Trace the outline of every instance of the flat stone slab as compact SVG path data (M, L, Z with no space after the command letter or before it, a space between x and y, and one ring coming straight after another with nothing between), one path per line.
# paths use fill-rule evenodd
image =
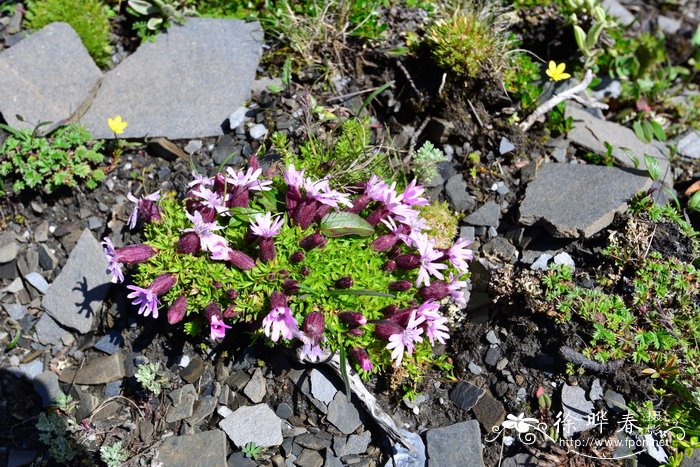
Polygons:
M347 435L353 433L361 424L358 410L352 402L348 402L346 394L338 391L328 407L327 420L342 432Z
M252 442L261 447L277 446L283 443L282 428L282 421L267 404L258 404L253 406L246 406L238 409L219 422L219 426L237 447L241 448L247 443Z
M42 301L43 308L60 324L84 334L91 330L94 317L99 310L111 286L111 276L107 272L107 260L101 246L88 229L85 229L71 253L64 267L48 289Z
M263 33L259 23L225 19L189 18L183 26L172 25L166 33L159 34L154 42L145 42L134 53L105 75L100 88L88 111L80 120L96 138L114 138L107 124L107 118L119 115L129 124L120 138L164 137L178 139L215 136L223 134L224 123L233 111L243 105L248 98L262 51Z
M520 207L520 222L525 225L541 224L556 237L590 237L611 223L615 213L625 211L627 202L635 193L648 189L652 183L650 178L634 174L622 169L611 167L576 164L565 164L554 163L542 165L535 178L527 187L525 198Z
M639 161L639 169L646 170L646 165L644 161L644 154L648 154L658 161L665 184L672 184L672 174L670 170L667 154L654 144L647 144L640 140L631 129L616 123L597 118L579 107L572 105L566 105L566 116L574 118L573 127L566 137L576 145L599 155L604 155L607 150L604 143L608 141L613 147L612 157L622 166L634 168L634 162L622 148L626 148L632 151Z
M426 444L429 467L456 466L461 465L473 467L484 466L480 425L476 420L471 420L444 427L429 430L426 435Z
M171 467L226 467L227 442L225 434L219 430L212 430L192 435L176 436L168 438L162 442L158 449L153 465L161 465Z
M60 381L67 383L88 385L103 384L119 380L125 377L124 357L120 351L111 355L88 360L83 366L78 369L67 369L63 371L59 377Z
M96 66L79 37L67 23L52 23L16 44L0 54L0 111L9 126L16 128L33 128L36 123L42 121L58 122L69 118L88 97L102 76L100 69ZM18 113L26 122L21 122L16 117Z

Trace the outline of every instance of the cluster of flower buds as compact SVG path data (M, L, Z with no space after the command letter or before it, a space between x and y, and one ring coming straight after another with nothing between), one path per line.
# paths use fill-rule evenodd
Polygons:
M273 271L265 273L279 291L271 292L256 318L262 331L271 341L296 340L301 344L300 353L308 359L320 359L327 351L329 322L337 323L332 331L348 333L348 353L362 370L371 371L375 366L371 360L372 349L358 344L362 339L376 338L398 366L425 338L432 345L445 343L449 337L446 318L439 313L440 301L450 298L459 305L465 305L466 281L460 279L467 271L472 255L468 241L460 239L448 249L437 248L434 240L427 235L425 222L417 208L429 203L422 195L425 190L413 181L401 192L376 176L357 185L355 196L331 188L329 178L313 179L291 165L283 172L284 211L274 212L240 208L260 208L254 193L273 190L273 180L264 180L256 158L252 158L250 167L245 171L231 169L210 178L196 175L189 184L184 205L188 224L181 229L173 251L179 255L191 255L221 262L245 274L257 267L272 267ZM334 240L324 235L320 224L332 210L349 212L363 218L374 230L374 238L368 244L374 254L382 256L384 264L379 274L392 276L386 291L405 298L385 308L383 319L377 319L379 311L325 311L321 309L295 314L295 305L309 285L303 283L312 271L306 257L315 257ZM234 283L212 283L218 301L211 301L201 310L187 309L197 302L196 294L178 283L178 276L165 270L146 289L129 284L131 298L141 314L157 318L160 298L173 289L166 317L170 324L180 323L195 310L207 322L211 340L222 340L246 307L236 302L251 291ZM120 282L125 279L120 265L145 263L159 253L146 243L116 249L107 237L103 243L112 276ZM128 194L136 206L128 221L132 229L139 222L162 222L157 192L139 199ZM335 276L325 287L336 294L352 293L357 282L349 275ZM232 235L222 218L246 211L248 222L236 223L242 229ZM274 269L280 260L277 255L282 255L290 271ZM289 232L301 233L290 249Z

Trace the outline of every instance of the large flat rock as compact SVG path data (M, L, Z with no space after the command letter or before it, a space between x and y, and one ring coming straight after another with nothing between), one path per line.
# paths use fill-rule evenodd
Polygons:
M170 467L227 467L226 459L227 445L225 434L219 430L212 430L192 435L176 436L168 438L159 446L155 461L160 465Z
M60 325L85 333L91 330L95 314L99 311L103 301L111 286L111 277L107 272L108 263L101 246L88 229L85 229L71 253L64 267L48 289L42 301L42 306Z
M272 410L267 404L257 404L257 405L241 407L219 422L219 426L237 447L241 448L247 443L252 442L259 446L264 447L277 446L283 443L282 430L282 421Z
M113 134L107 124L107 119L119 114L129 124L121 136L126 138L159 137L178 139L221 135L227 117L248 99L261 54L263 33L259 23L224 19L189 18L183 26L172 25L166 33L160 34L154 42L146 42L114 69L107 73L93 102L81 121L97 138L112 138Z
M9 126L17 128L33 128L35 124L41 121L58 122L69 118L88 97L102 75L100 69L96 66L79 37L67 23L52 23L16 44L0 54L0 112ZM18 113L26 122L20 122L16 117Z
M633 152L639 161L639 169L646 170L646 165L644 161L644 154L648 154L656 159L659 163L662 177L666 185L672 184L672 174L669 168L668 155L658 145L645 143L638 138L632 130L619 124L598 118L587 112L581 108L574 105L566 105L566 116L573 118L573 128L567 135L567 139L571 140L575 145L599 155L604 155L607 150L605 141L613 146L612 155L620 166L634 168L634 162L623 148L627 148Z
M461 465L475 467L484 466L481 435L479 424L475 419L448 426L429 430L426 435L426 444L428 460L428 467L456 466Z
M520 207L520 222L525 225L541 224L556 237L589 237L612 223L615 213L625 211L627 202L635 193L648 189L652 183L651 179L619 168L602 166L551 163L542 165L535 178L527 187L525 198Z

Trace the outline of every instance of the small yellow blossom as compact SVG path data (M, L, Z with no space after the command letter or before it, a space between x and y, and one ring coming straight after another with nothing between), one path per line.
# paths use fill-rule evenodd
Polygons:
M561 63L558 65L553 61L549 61L548 68L545 73L550 77L550 80L557 81L564 80L570 78L571 76L570 74L565 72L565 63Z
M123 121L120 115L115 116L117 117L112 118L108 118L108 124L111 130L117 135L122 134L129 123Z

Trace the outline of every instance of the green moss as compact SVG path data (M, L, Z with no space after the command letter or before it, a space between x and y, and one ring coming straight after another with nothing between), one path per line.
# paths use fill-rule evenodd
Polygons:
M436 247L443 248L449 248L454 242L454 240L458 233L458 225L461 216L453 212L449 207L448 202L434 202L429 205L421 207L420 211L426 222L428 235L436 239Z
M30 29L38 30L53 22L66 22L75 30L90 54L99 66L104 67L109 64L112 46L109 38L110 28L108 8L99 0L27 0L26 26Z

